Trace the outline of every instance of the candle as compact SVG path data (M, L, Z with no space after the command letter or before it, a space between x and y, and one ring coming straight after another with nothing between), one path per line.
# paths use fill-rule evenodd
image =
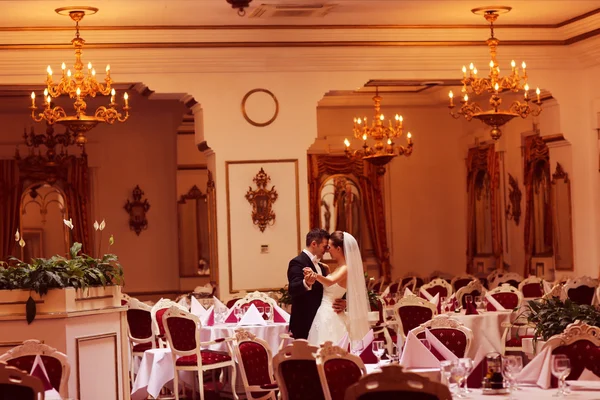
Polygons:
M454 107L452 106L454 106L453 99L454 96L452 91L450 90L449 92L450 106Z
M408 144L411 144L412 142L411 137L412 139L412 136L410 132L408 132L407 135L407 140Z
M127 92L125 92L123 97L125 102L125 107L128 107L128 96Z
M464 79L465 77L466 79L466 66L463 65L462 70Z
M31 93L32 107L36 107L35 104L35 98L36 96L34 92L32 91Z
M350 146L350 141L346 138L345 137L344 143L347 148L351 147Z
M110 65L107 65L106 68L106 72L108 78L110 75Z
M365 134L367 133L363 134L362 138L364 142L365 141L366 143L367 138L367 134Z
M114 103L115 99L115 95L116 93L114 87L111 92L111 104Z
M525 90L524 94L524 98L527 99L528 99L528 94L529 88L528 84L525 84L524 89Z
M537 100L538 104L540 101L540 96L541 92L539 88L539 86L536 90Z
M47 68L47 72L49 79L52 75L52 70L50 66L48 66Z

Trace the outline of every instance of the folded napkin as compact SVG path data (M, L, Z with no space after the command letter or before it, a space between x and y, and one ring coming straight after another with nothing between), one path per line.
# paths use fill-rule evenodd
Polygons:
M43 385L44 391L49 391L54 390L50 382L43 362L40 355L36 355L32 368L29 375L37 377L41 381Z
M420 294L426 299L436 306L438 314L442 313L441 312L441 305L439 293L438 294L437 292L435 296L433 296L426 290L421 287L420 290Z
M443 344L429 329L425 329L425 337L429 342L431 346L433 353L434 349L444 360L450 361L454 361L459 358Z
M45 391L44 396L45 400L62 400L62 398L59 393L59 392L54 389L49 390Z
M372 364L377 363L377 357L373 354L372 349L372 343L374 339L374 334L372 328L365 336L362 340L363 350L360 355L361 360L366 364Z
M552 376L551 371L551 355L552 357L551 349L548 347L535 356L523 369L517 377L517 381L521 383L528 383L537 385L543 389L549 389L552 385L551 380Z
M268 323L264 319L262 315L258 310L254 304L251 304L244 315L240 320L239 325L245 326L246 325L265 325Z
M237 323L238 321L235 315L235 311L236 307L235 306L230 309L225 319L225 323Z
M427 290L422 287L421 287L419 291L420 293L423 297L424 298L430 301L434 298L433 297Z
M212 311L214 306L211 306L208 310L204 308L205 307L201 305L196 298L192 296L191 299L191 307L190 312L195 315L198 316L202 324L202 325L206 325L206 323Z
M216 296L213 296L213 303L215 308L226 309L227 309L226 305L221 302Z
M184 307L188 310L190 309L190 303L187 297L185 296L184 296L177 302L178 304L183 306Z
M489 302L487 308L488 311L499 311L506 310L491 294L487 293L486 294L485 296L488 301Z
M347 332L337 344L337 346L347 351L349 351L349 348L350 342L348 333Z
M276 305L273 308L273 322L280 323L289 323L290 319L290 314L288 313L280 307Z
M594 374L595 373L586 368L584 368L584 369L578 379L578 380L583 381L600 381L600 377Z
M470 303L466 303L466 307L465 312L466 315L477 315L479 314L474 303L473 305L473 302L468 302Z
M409 331L399 364L405 368L440 368L440 361L434 356L412 332Z
M414 296L414 294L409 288L405 288L404 295L404 297L410 296Z
M550 282L544 280L543 283L544 294L550 293L551 292L553 288L553 284Z
M480 335L478 338L479 346L475 355L473 358L473 363L474 367L471 373L467 379L467 384L469 388L481 388L482 384L483 378L487 371L486 355L493 352L498 352L499 349L494 348L494 347L484 335Z

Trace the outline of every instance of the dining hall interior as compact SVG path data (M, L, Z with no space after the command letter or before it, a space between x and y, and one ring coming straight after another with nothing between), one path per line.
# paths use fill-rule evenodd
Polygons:
M0 1L0 125L0 399L317 398L329 399L410 398L483 398L490 393L512 398L544 398L556 394L591 399L600 388L600 286L600 21L599 0L505 0L494 6L482 0L385 1L225 0L91 0L78 7L59 0ZM287 286L289 261L311 246L306 237L313 228L350 233L360 247L370 311L368 336L311 343L288 331L296 294ZM320 260L331 272L338 266L328 253ZM581 361L580 352L591 350L589 360Z

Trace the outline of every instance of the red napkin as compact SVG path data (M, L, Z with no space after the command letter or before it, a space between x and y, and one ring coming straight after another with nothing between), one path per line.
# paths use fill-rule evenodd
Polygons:
M467 379L467 384L469 388L481 388L484 375L487 370L487 362L485 358L479 362L479 364L474 367L471 373Z
M475 306L472 302L468 302L470 303L466 303L466 315L477 315L479 314Z
M226 318L225 323L237 323L238 321L235 315L235 313L233 309L232 309L228 317Z
M213 326L215 322L214 319L214 308L210 313L206 321L205 326Z
M284 317L278 312L277 308L274 308L273 311L273 322L278 323L285 323L286 321Z
M364 364L375 364L378 362L377 357L373 354L372 349L372 345L373 344L369 343L360 355L360 357L362 360Z
M41 380L45 391L54 389L53 388L46 373L45 368L42 361L39 355L35 359L33 368L30 375L36 377Z

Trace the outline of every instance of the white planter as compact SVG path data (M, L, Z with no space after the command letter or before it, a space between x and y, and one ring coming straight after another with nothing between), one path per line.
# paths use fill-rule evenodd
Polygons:
M369 312L368 313L368 319L369 323L374 324L378 323L379 321L379 312L377 311L371 311Z
M65 313L113 308L121 306L121 286L111 286L103 287L91 287L84 290L76 290L75 288L55 289L49 290L47 294L41 297L39 294L29 290L0 290L0 316L11 315L25 314L25 306L30 294L36 303L36 311L37 315L49 313Z

